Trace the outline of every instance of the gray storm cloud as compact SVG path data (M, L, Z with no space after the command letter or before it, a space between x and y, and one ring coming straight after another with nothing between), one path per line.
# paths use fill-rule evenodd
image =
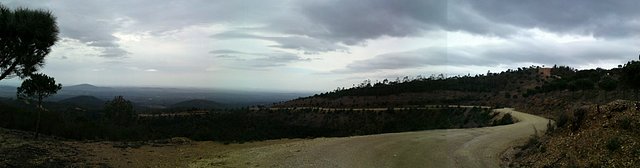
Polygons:
M629 36L636 36L640 31L637 27L640 26L638 18L640 14L637 9L640 5L640 1L628 0L610 1L588 0L572 0L558 1L550 0L528 1L512 1L491 0L487 1L466 1L460 3L466 3L474 9L478 15L498 23L502 23L524 28L537 27L553 32L592 35L605 38L617 38Z
M417 69L433 66L469 66L492 67L503 64L517 64L530 63L581 66L600 61L618 62L622 63L637 56L638 37L640 24L640 1L628 0L610 1L588 0L526 0L522 1L496 0L475 1L469 0L405 0L401 1L385 0L349 1L328 0L308 1L272 0L241 0L237 1L215 0L173 0L160 2L149 0L125 1L87 1L83 0L39 1L6 0L1 3L12 8L21 7L49 9L57 16L62 39L71 39L98 50L98 54L87 54L98 58L126 62L138 67L152 67L160 72L206 73L195 71L211 67L221 69L215 60L230 64L223 68L257 70L288 68L303 71L323 70L339 75L390 70ZM135 53L146 48L157 43L148 43L143 40L134 44L125 42L120 34L138 35L143 34L152 39L166 39L178 44L165 45L155 53ZM328 59L318 55L327 55L354 58L350 59L337 59L339 67L328 70L316 67L307 69L300 64L293 68L287 66L297 63ZM426 41L424 45L414 44L381 46L363 54L371 54L353 56L352 52L379 41L404 40ZM186 35L179 38L199 38L194 41L166 38L193 27L217 29ZM459 33L480 38L474 38L477 45L447 45L448 41L462 43L466 39L454 39L447 33ZM158 59L147 58L165 54L161 63L181 63L171 67L156 67ZM555 38L575 37L591 39L586 41L560 42ZM497 44L484 42L482 38L495 38L504 42ZM554 37L540 37L531 30L538 30ZM427 45L430 41L445 43L437 45ZM75 56L60 54L72 61ZM194 60L181 60L187 56ZM174 49L180 52L171 53ZM150 61L142 63L134 61Z
M311 58L303 58L297 55L289 53L283 52L260 53L250 52L245 52L233 50L223 49L221 50L213 50L208 53L215 55L216 58L234 61L235 62L243 62L242 66L235 67L233 68L248 69L257 69L262 70L266 68L274 67L283 66L289 63L303 61L311 61Z
M131 54L117 44L117 39L112 34L116 32L148 31L156 34L181 28L192 25L217 23L232 24L250 24L263 25L256 29L265 33L281 34L285 36L265 36L249 35L246 29L231 30L242 35L228 38L249 38L274 41L278 44L271 47L302 50L311 53L347 50L340 44L353 45L384 36L399 37L420 37L427 31L438 30L461 31L483 35L496 35L507 38L521 29L540 28L553 32L579 34L607 38L620 38L637 35L638 31L640 12L636 12L640 2L631 0L613 1L599 1L595 0L579 1L574 0L564 1L504 1L500 0L480 1L450 1L428 0L389 1L383 0L361 1L337 1L333 0L321 1L211 1L194 0L186 1L171 1L163 3L147 0L131 2L85 1L60 1L52 2L14 1L4 2L10 6L30 6L47 8L58 15L62 36L79 40L91 46L104 48L104 57L120 57ZM223 33L214 37L226 38Z
M336 70L337 73L366 72L374 72L382 70L407 69L429 66L497 66L503 64L513 64L526 62L549 65L566 65L577 66L592 63L596 60L623 60L634 59L636 51L633 44L618 43L614 42L591 43L577 42L560 45L541 43L534 41L522 41L511 44L484 45L473 47L432 47L402 52L389 53L375 56L369 59L355 61L347 65L345 69Z

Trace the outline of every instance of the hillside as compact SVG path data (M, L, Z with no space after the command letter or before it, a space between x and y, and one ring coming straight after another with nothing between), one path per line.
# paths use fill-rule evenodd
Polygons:
M103 109L105 104L105 101L101 99L97 98L93 96L89 96L83 95L85 96L78 96L58 101L60 103L78 106L82 108L89 109Z
M636 143L640 141L639 133L640 129L639 102L618 100L604 105L588 105L568 110L560 114L557 120L557 129L550 129L546 136L531 139L524 148L522 153L516 154L515 161L511 163L510 167L638 167L640 163L640 144Z
M524 98L541 94L566 90L573 91L585 91L602 89L597 84L610 78L617 82L618 69L606 70L602 69L590 70L578 70L564 66L555 66L551 68L545 68L532 66L498 73L487 73L486 75L445 77L442 75L425 78L420 76L412 79L406 77L402 80L398 79L394 81L384 80L373 83L367 80L348 89L340 88L333 91L275 104L274 107L298 107L302 106L325 107L389 107L434 104L457 104L503 106L509 105Z
M368 80L349 89L338 89L334 91L280 103L273 106L278 107L314 106L351 108L356 107L392 107L403 106L413 107L425 104L461 104L515 107L518 110L547 117L557 121L557 129L551 129L544 135L536 136L528 141L525 146L505 154L504 159L510 161L508 167L638 167L640 155L640 147L637 143L640 139L637 128L640 122L638 115L639 103L630 100L638 100L638 82L640 82L640 61L631 61L623 66L611 69L596 69L578 70L568 67L558 67L548 68L534 67L472 77L428 78L418 78L391 83L387 82L379 82L372 84Z

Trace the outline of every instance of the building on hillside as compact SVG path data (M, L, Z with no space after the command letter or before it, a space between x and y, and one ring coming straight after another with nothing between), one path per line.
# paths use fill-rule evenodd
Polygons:
M548 68L542 67L544 68L538 68L538 74L543 78L547 78L551 76L552 75L551 73L551 69L553 68Z

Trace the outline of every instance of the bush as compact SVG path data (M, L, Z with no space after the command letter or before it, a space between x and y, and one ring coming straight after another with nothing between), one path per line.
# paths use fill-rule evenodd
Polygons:
M618 81L608 76L601 79L602 80L598 83L598 87L603 90L608 91L612 91L616 89L618 84Z
M546 151L546 148L542 147L541 146L540 136L539 136L537 132L538 132L536 128L534 127L535 134L530 137L526 144L521 147L523 149L529 149L534 150L540 146L541 147L540 149L542 152L542 150Z
M630 129L631 127L632 122L631 118L627 117L625 117L623 118L618 121L620 125L620 127L626 130Z
M580 90L589 90L594 88L594 82L588 79L580 79L575 81L575 89Z
M547 135L552 133L555 132L555 131L557 127L557 125L555 125L550 119L547 124L547 129L545 133L546 135L547 133Z
M582 124L585 118L586 118L587 112L587 108L581 107L583 108L578 108L578 109L574 111L574 118L572 121L572 126L571 128L574 132L578 130Z
M514 120L511 114L509 113L505 113L507 114L504 114L502 118L496 123L494 124L497 125L502 125L513 124L514 122Z
M131 101L124 99L124 97L120 96L116 96L114 99L105 103L104 112L105 110L105 117L109 119L114 123L120 125L127 125L132 123L134 118L135 118L135 112L133 104Z
M539 138L541 137L537 136L533 135L535 136L531 136L531 137L525 145L524 149L528 148L537 147L540 142Z
M606 146L608 150L612 152L620 148L622 143L620 137L614 137L610 139L607 142Z
M556 123L558 128L562 128L567 124L569 120L569 116L565 113L567 112L562 112L558 115Z
M611 109L611 112L623 112L623 111L628 109L629 108L625 105L620 105L618 106L617 106Z

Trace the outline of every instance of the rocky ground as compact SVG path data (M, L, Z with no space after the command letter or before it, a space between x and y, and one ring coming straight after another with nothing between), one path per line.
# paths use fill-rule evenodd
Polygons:
M557 129L552 129L545 135L541 135L537 138L533 138L528 141L526 145L521 147L519 152L513 152L515 160L507 165L509 167L640 167L640 112L638 109L638 102L617 100L604 105L593 104L573 109L568 109L557 117Z

